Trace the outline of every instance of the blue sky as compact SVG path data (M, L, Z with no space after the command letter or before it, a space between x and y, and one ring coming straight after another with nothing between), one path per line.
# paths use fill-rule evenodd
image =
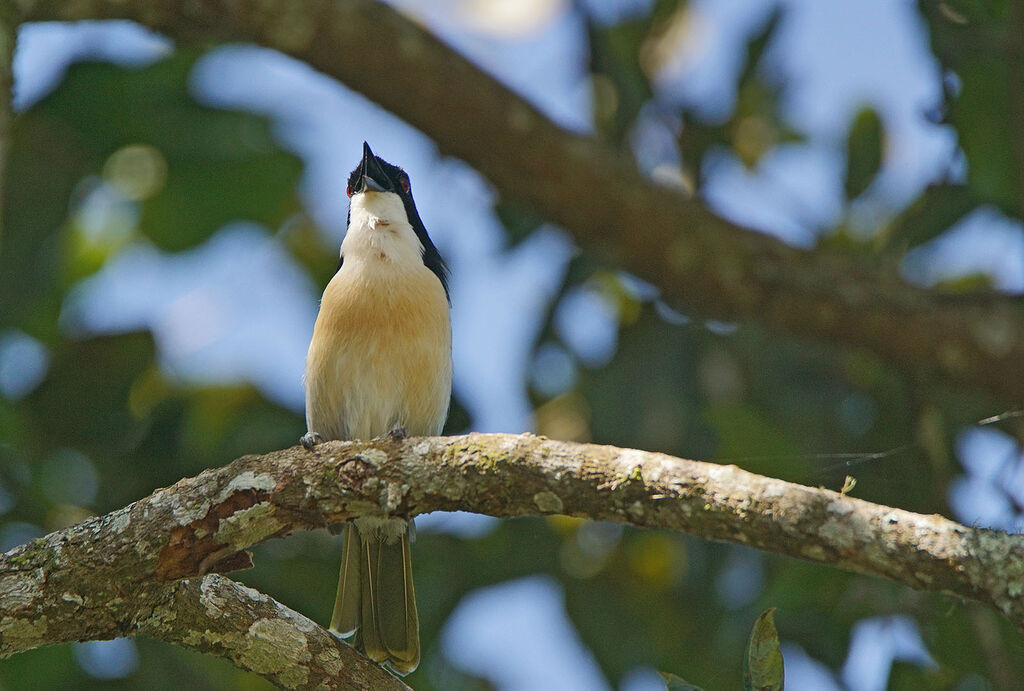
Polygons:
M409 170L424 221L452 269L455 388L479 431L527 431L532 425L525 384L536 366L559 372L571 383L571 363L550 348L536 364L529 349L575 248L568 236L551 226L511 249L491 209L495 195L488 182L461 161L442 158L428 138L359 95L287 57L252 46L225 46L203 57L191 78L195 97L210 105L243 108L268 115L281 142L305 161L302 198L330 244L340 244L348 209L343 184L366 138L377 153ZM706 199L719 213L802 246L842 213L843 142L851 117L863 104L877 107L891 136L883 173L857 210L866 223L914 197L924 185L958 166L955 132L922 117L939 97L941 75L910 0L779 0L789 10L767 62L783 83L784 114L808 141L776 148L753 172L725 153L708 174ZM253 381L272 399L301 411L301 374L319 295L269 229L238 221L193 251L171 256L141 242L130 245L98 275L81 284L65 305L61 326L73 332L121 331L146 326L154 331L166 371L185 380ZM591 89L584 73L585 33L574 5L558 0L416 3L396 2L421 17L435 32L568 129L590 130ZM601 688L598 669L566 617L557 584L532 577L476 593L462 602L443 633L443 644L454 662L493 680L502 689ZM664 103L685 103L714 118L730 111L745 38L762 25L774 3L755 0L693 0L691 22L680 28L679 47L664 64L658 82ZM24 109L55 86L68 62L88 55L127 64L145 64L169 54L167 41L124 22L86 25L32 25L22 28L16 62L16 103ZM1024 292L1024 234L1020 224L984 208L961 222L956 232L916 251L904 267L907 277L924 284L979 270L989 270L1004 291ZM791 689L851 688L882 689L893 657L931 664L912 621L896 618L864 621L853 635L847 666L837 672L826 670L794 646L787 646L787 680ZM993 429L965 430L958 451L966 470L950 501L961 520L1016 526L1012 507L992 503L1007 490L1024 493L1024 473L992 467L991 457L1010 458L1010 469L1019 468L1019 449ZM559 306L557 323L566 343L584 362L598 364L615 352L617 324L600 297L581 289ZM45 367L45 356L19 336L0 334L0 391L6 392L34 369L11 365L36 361L35 372ZM76 211L84 223L104 228L133 222L131 205L100 185ZM664 122L649 117L633 139L646 170L677 163L666 142L672 133ZM490 519L440 517L421 521L421 528L473 533L492 526ZM583 2L608 20L647 6L646 1ZM622 687L632 691L660 688L652 670L638 669ZM87 667L105 654L93 645L78 656ZM524 657L537 661L529 670L511 662Z

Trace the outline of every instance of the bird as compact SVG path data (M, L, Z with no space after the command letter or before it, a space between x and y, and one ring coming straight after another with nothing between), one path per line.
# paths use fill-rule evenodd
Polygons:
M304 382L307 431L299 441L308 449L325 440L370 440L388 437L440 435L448 415L452 377L449 271L418 214L407 172L381 159L364 141L362 159L349 176L346 192L350 199L347 230L341 245L338 268L324 291L306 359ZM371 658L403 676L415 670L420 660L418 621L410 554L411 520L381 515L362 515L344 525L343 555L330 630L343 638L349 638Z

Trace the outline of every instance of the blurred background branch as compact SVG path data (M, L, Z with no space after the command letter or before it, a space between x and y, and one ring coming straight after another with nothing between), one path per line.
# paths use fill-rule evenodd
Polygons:
M327 442L311 453L299 447L241 458L229 465L189 478L111 514L94 518L19 547L0 557L0 654L6 656L54 643L131 633L136 623L142 632L222 656L288 685L291 672L283 663L261 669L254 658L268 641L260 636L261 625L299 649L281 651L307 660L302 673L321 674L334 663L337 646L325 644L322 630L315 639L295 641L291 629L314 626L303 617L220 579L187 582L169 599L153 585L239 567L237 555L258 542L381 510L406 517L439 510L465 510L500 517L558 514L687 532L704 538L733 542L892 580L915 589L951 594L992 604L1024 631L1024 536L966 527L938 516L926 516L750 473L739 468L679 459L656 453L551 440L531 435L473 435L376 442ZM289 623L262 625L256 606ZM243 618L235 617L231 603L242 606ZM244 644L242 632L259 639ZM211 633L196 638L205 625Z
M720 218L698 201L644 179L626 159L619 158L595 139L569 134L457 53L386 5L366 0L308 2L298 6L287 0L132 1L114 0L77 4L36 0L28 5L24 20L132 19L185 43L211 39L252 41L295 57L354 88L431 136L443 152L462 158L488 177L503 194L531 205L537 213L564 226L582 245L609 261L655 284L674 305L685 305L710 318L751 320L790 334L864 348L895 365L911 370L938 371L954 382L979 387L1010 401L1024 401L1024 311L1019 300L996 293L963 297L936 294L905 284L897 277L827 250L803 251Z

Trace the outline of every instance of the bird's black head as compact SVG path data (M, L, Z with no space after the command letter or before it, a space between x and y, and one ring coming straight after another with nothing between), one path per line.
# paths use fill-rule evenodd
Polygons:
M351 173L348 180L347 193L349 197L359 193L368 192L393 192L411 201L411 187L408 175L399 167L393 165L374 155L368 144L363 142L363 157L359 164Z
M409 222L423 247L423 263L436 274L450 299L448 283L448 269L428 234L416 208L411 189L411 184L408 174L400 167L390 164L374 154L368 144L363 142L363 158L350 175L346 191L348 196L366 193L394 193L402 200Z

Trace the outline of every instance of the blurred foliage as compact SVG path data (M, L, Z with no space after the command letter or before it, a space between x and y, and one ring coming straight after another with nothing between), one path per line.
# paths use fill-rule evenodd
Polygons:
M856 199L866 190L877 174L882 164L884 152L884 137L883 126L879 114L871 108L864 108L856 115L850 128L846 144L847 164L845 180L845 192L847 199Z
M197 55L183 52L141 70L101 64L74 64L58 89L16 119L10 159L0 262L0 335L14 328L41 343L50 358L43 380L23 396L0 398L0 487L14 498L3 514L0 536L11 542L125 505L157 488L242 455L292 445L305 429L300 415L267 401L255 387L184 384L161 370L152 334L145 332L92 336L58 326L67 293L130 242L144 240L171 252L193 249L229 220L248 219L269 227L316 284L323 285L336 267L336 248L327 247L297 201L298 160L280 148L262 117L201 106L190 95L187 78ZM952 452L954 437L968 424L1011 406L898 371L865 353L794 340L750 325L711 324L586 254L573 260L537 342L569 352L576 374L568 391L533 391L538 432L732 463L758 472L839 490L848 475L856 480L853 496L917 511L946 513L949 485L961 472ZM488 688L488 684L451 665L438 636L452 609L472 590L539 572L560 583L570 617L609 681L616 684L639 666L678 674L706 689L736 689L752 623L767 606L777 607L779 634L834 670L841 668L857 621L897 613L913 617L937 666L896 665L890 684L893 689L1010 687L1024 676L1022 639L1002 617L986 609L821 566L685 536L559 518L509 520L476 539L422 532L416 547L416 574L425 658L409 682L418 689ZM885 266L939 236L971 210L990 203L1016 219L1022 205L1014 154L1024 133L1011 118L1013 80L1002 54L1012 42L1009 2L920 0L933 51L955 83L935 112L956 129L967 164L966 181L948 174L881 222L877 236L854 239L842 233L849 219L819 230L824 244ZM687 22L688 3L660 0L647 13L610 25L586 17L597 130L609 145L625 153L638 120L650 110L675 123L681 172L699 195L709 159L724 150L755 171L764 155L780 145L799 146L805 136L787 122L778 103L786 88L767 60L781 17L775 13L750 37L736 85L736 108L726 116L709 122L695 108L660 98L654 85L660 61ZM322 531L258 546L255 566L240 579L321 621L331 609L340 546ZM109 686L123 688L265 688L265 684L219 660L141 639L137 671ZM580 290L596 292L619 321L618 344L611 361L592 364L574 356L554 324L561 297ZM102 683L85 672L76 647L61 646L17 656L0 664L0 687L21 689L91 688ZM885 121L871 109L852 118L847 138L846 205L869 196L885 160ZM136 222L87 234L76 217L77 204L97 186L106 186L135 206ZM528 236L544 221L510 198L496 206L512 242ZM462 431L472 420L456 400L447 430Z
M704 324L698 315L674 313L649 294L630 292L631 278L613 299L593 278L610 272L584 255L573 262L563 290L566 294L582 285L612 300L613 311L622 317L615 358L597 369L578 361L577 398L564 394L549 400L537 393L537 405L547 413L549 405L588 423L576 438L738 464L755 472L839 490L854 481L853 496L923 512L951 513L946 502L951 483L961 472L952 448L959 430L1009 405L904 374L860 351L839 351L768 332L754 325ZM860 619L909 612L920 625L924 642L938 666L934 669L896 664L890 688L937 688L980 682L1007 689L1024 673L1024 647L1017 632L997 615L850 574L769 555L755 560L762 583L745 596L719 588L743 548L712 545L688 538L669 537L679 545L681 599L641 608L631 599L622 613L624 625L597 615L622 593L602 594L598 583L587 597L594 607L573 607L576 588L566 585L573 620L610 678L618 679L640 660L706 688L734 689L747 630L739 624L741 614L748 622L766 605L777 606L780 635L837 670L846 658L851 627ZM988 203L1019 219L1021 202L1010 155L1015 146L1007 67L990 74L984 63L1002 59L996 49L1009 40L1008 11L989 11L993 3L973 3L965 25L951 21L939 2L920 2L936 55L963 91L947 91L947 102L931 105L959 134L969 173L962 183L948 170L904 208L893 208L872 237L851 236L845 215L833 228L818 228L822 244L888 271L911 249L939 237L970 212ZM804 138L783 116L779 101L786 89L768 56L782 15L774 13L751 36L736 85L736 106L726 118L709 119L691 105L674 106L682 173L699 195L709 160L725 150L755 172L764 154L781 145L800 145ZM643 106L630 106L628 123L608 117L604 103L632 104L637 94L652 94L651 71L613 62L658 53L651 47L687 20L687 3L657 3L653 15L616 26L593 28L591 68L608 79L595 93L595 115L601 134L623 149ZM843 180L847 212L874 193L872 185L886 165L887 133L883 115L868 106L851 116L845 147L847 167ZM955 644L952 632L977 630L979 616L985 621L985 643ZM553 309L539 343L559 342ZM966 34L974 41L992 41L984 59L963 43ZM646 537L625 530L619 549L645 543ZM538 416L540 432L578 428L552 425L548 415ZM617 628L640 640L601 639ZM972 277L958 289L987 285L983 277ZM630 75L638 82L619 90L618 81ZM648 584L644 597L660 600ZM1020 440L1024 429L1006 428ZM662 112L671 106L653 96ZM617 572L614 560L604 569Z
M882 247L890 247L896 251L902 253L915 246L923 244L942 234L979 204L971 192L966 186L947 183L938 183L929 186L917 199L880 230L877 244Z
M948 121L956 127L960 144L968 160L967 185L978 200L994 204L1009 215L1020 217L1022 207L1020 175L1024 175L1018 153L1021 149L1019 123L1023 114L1019 102L1021 63L1020 35L1021 25L1009 0L919 0L919 6L929 25L932 47L937 57L957 80L943 109Z
M730 150L747 168L755 169L764 154L780 144L797 143L803 140L803 135L788 126L781 114L779 100L781 85L771 71L763 68L764 59L781 17L781 12L776 10L767 21L749 40L746 55L737 83L737 104L725 121L707 121L693 109L683 108L680 114L682 124L678 139L684 174L698 187L705 173L705 163L709 153L719 150ZM686 23L685 7L681 10L682 18L676 21Z

